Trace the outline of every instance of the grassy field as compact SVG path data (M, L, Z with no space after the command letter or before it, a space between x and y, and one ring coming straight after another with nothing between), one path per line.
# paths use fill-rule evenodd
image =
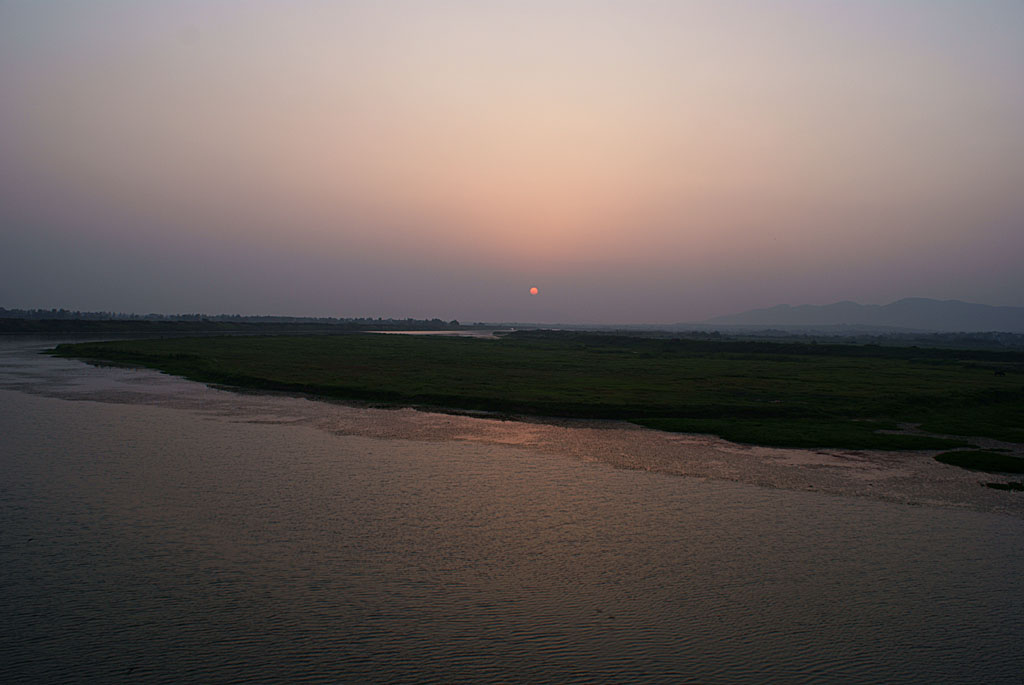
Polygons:
M712 433L734 441L773 446L891 449L946 449L965 445L976 435L1024 444L1024 353L887 347L657 339L561 332L533 332L492 340L431 336L365 335L185 338L59 345L55 355L149 367L200 381L248 388L304 392L339 399L561 417L617 418L664 430ZM914 435L877 433L903 422L920 423L925 431L965 436L961 441Z

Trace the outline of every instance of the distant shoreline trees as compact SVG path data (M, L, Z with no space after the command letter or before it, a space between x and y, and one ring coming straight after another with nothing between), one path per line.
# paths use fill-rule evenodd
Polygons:
M0 319L100 321L157 321L180 322L212 322L294 324L349 325L353 324L369 326L407 326L412 329L427 329L436 330L457 329L465 327L456 319L446 322L439 318L425 319L404 318L400 319L376 317L303 317L260 315L218 314L214 315L197 313L171 314L148 313L144 314L107 311L84 311L61 308L41 309L9 309L0 307ZM472 326L483 326L479 323Z

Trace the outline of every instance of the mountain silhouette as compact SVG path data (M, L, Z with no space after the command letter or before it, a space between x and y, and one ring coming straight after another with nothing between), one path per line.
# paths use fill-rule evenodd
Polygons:
M909 330L955 332L973 332L992 331L1024 333L1024 307L993 306L953 300L938 300L926 298L905 298L886 305L862 305L848 300L827 305L782 305L725 316L714 317L703 322L711 325L785 327L852 326L904 329Z

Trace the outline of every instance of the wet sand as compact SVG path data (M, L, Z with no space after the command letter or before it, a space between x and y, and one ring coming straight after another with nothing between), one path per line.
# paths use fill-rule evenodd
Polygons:
M949 506L1007 513L1024 518L1024 498L1018 493L983 488L982 482L1003 481L1007 478L944 465L932 459L938 451L871 451L832 449L781 449L735 444L713 436L659 432L623 422L603 421L512 421L423 412L412 409L388 410L355 408L333 405L334 410L320 412L313 425L333 433L417 440L450 440L516 446L548 454L632 469L689 477L734 481L775 488L809 490L912 504Z

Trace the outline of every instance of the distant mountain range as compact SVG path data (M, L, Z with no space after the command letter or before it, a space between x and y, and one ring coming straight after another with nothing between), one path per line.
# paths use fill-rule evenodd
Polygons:
M925 298L905 298L886 305L862 305L849 300L827 305L778 306L708 319L705 325L805 328L847 326L925 331L966 332L994 331L1024 333L1024 307L991 306L954 300L937 300Z

